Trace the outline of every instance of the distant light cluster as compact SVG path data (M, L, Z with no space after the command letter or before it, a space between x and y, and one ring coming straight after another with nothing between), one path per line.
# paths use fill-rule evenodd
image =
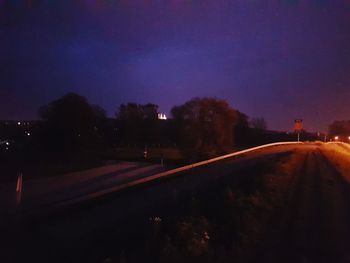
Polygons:
M9 150L10 142L6 140L2 141L0 139L0 146L4 146L2 147L0 147L1 150L2 148L6 150Z
M0 145L7 145L7 146L11 144L9 142L5 140L6 141L0 141Z
M167 120L167 116L166 115L162 113L158 113L158 119L163 120Z
M350 143L350 136L347 136L343 137L345 136L340 136L336 135L335 137L334 135L334 141L339 142L339 141L342 142L346 142L347 139ZM333 141L333 139L330 140Z

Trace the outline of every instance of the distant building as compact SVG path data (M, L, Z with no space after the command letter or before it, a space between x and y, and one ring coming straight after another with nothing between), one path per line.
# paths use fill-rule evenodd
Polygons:
M158 119L163 120L167 120L167 116L166 115L162 113L158 113Z

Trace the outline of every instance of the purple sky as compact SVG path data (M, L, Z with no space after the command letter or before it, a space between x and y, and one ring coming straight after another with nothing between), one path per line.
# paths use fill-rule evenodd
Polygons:
M0 119L36 119L38 107L72 90L87 97L91 103L100 104L112 116L120 103L131 101L141 103L152 102L160 105L160 110L167 113L173 105L180 104L193 97L212 96L225 99L234 107L252 117L264 116L270 129L291 130L294 118L304 118L305 128L312 131L325 130L328 124L336 119L350 119L350 0L117 0L9 0L0 0Z

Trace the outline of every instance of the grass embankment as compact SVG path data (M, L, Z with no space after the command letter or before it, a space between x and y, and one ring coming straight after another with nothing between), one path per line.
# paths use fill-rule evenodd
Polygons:
M290 176L293 165L299 161L294 160L288 152L277 156L267 157L245 166L232 174L222 177L209 185L204 186L186 197L175 201L176 211L170 216L150 218L147 238L143 241L140 247L120 247L104 262L215 262L242 262L249 258L262 237L275 208L282 206L285 199L285 194L291 180Z

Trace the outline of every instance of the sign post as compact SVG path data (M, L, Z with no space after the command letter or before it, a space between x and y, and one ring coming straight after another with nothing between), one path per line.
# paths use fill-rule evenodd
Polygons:
M19 206L21 204L22 198L23 181L23 177L22 173L18 173L17 181L16 186L16 206Z
M300 134L303 129L303 120L301 119L295 119L294 124L294 129L297 134L297 139L299 143L300 141Z
M147 149L147 145L145 145L143 155L144 159L147 159L147 155L148 153Z

